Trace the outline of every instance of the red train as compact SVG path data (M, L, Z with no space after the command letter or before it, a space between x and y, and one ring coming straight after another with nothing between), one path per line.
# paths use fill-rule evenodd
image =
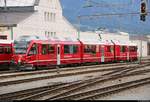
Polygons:
M36 39L34 40L29 40L27 41L23 40L15 41L14 45L15 51L15 52L12 58L14 64L24 69L24 68L35 69L39 67L44 67L56 65L60 66L65 65L77 64L92 63L103 63L112 62L129 61L133 61L137 60L137 47L135 44L129 43L124 43L117 41L100 41L80 40L64 39L60 39L42 40Z
M13 54L13 45L12 41L2 40L0 40L0 66L1 66L0 70L10 69L9 68L11 62L11 58Z

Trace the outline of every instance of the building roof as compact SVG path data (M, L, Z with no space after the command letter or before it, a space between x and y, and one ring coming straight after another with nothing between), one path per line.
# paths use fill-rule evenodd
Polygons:
M34 10L34 6L38 6L40 0L6 0L6 7L5 9L5 4L4 0L0 0L0 13L7 12L33 12Z
M36 3L40 1L38 0L6 0L6 6L11 7L16 7L21 6L19 7L30 6L35 6L33 5L38 4ZM0 7L4 7L5 5L5 4L4 0L0 0Z

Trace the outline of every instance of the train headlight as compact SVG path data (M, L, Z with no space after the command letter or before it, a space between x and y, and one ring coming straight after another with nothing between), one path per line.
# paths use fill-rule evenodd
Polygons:
M18 65L21 65L22 61L22 56L19 56L18 59Z

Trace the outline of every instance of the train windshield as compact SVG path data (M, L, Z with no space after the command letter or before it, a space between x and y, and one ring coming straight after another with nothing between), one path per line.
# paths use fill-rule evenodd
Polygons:
M29 43L30 42L22 41L16 41L14 42L15 54L26 54Z

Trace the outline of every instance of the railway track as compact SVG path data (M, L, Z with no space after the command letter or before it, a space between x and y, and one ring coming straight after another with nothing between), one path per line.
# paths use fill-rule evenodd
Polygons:
M65 98L60 98L62 99L58 98L61 100L95 100L101 98L99 97L104 97L110 95L124 90L128 90L130 88L134 88L142 85L149 84L150 84L150 77L149 77L147 78L146 78L138 80L127 82L123 83L110 86L101 88L99 88L92 90L82 93L79 93L75 95L73 95L69 97L69 96Z
M57 96L48 98L50 100L71 100L69 99L74 100L79 100L88 98L89 99L87 96L92 96L94 94L105 92L104 88L105 89L106 88L108 89L112 87L113 89L113 86L117 86L118 85L113 85L111 86L109 86L105 87L92 90L80 92L76 92L68 93L69 94L63 93L62 95L58 94ZM143 73L149 73L150 71L150 69L146 69L148 70L142 70L133 72L123 75L120 73L120 76L119 74L117 75L118 74L108 77L109 78L104 80L103 78L103 81L109 81L114 79L118 79L131 76L141 75ZM97 84L100 82L96 81L96 85ZM126 85L130 84L127 82L125 83L128 83L124 85ZM136 81L130 81L133 83ZM149 81L150 83L150 79L148 76ZM120 83L119 85L121 85ZM90 87L89 85L88 87Z
M51 75L40 77L31 78L23 79L16 80L15 78L15 80L3 81L0 82L0 86L4 86L17 84L30 82L43 80L56 78L63 77L71 76L80 75L94 73L96 73L104 71L110 71L110 69L103 69L97 68L99 69L93 69L87 70L81 71L83 70L69 72L58 74ZM129 69L132 68L138 67L139 65L131 65L133 66L129 65L127 66L121 66L116 69L117 70L123 68L125 68L123 67L127 68L128 67ZM147 66L149 65L149 64L150 63L146 64L140 65L140 66L144 66L142 67Z
M14 78L22 76L28 76L42 74L47 74L54 73L58 71L57 69L52 69L50 70L44 70L40 71L42 70L38 71L26 72L11 71L13 72L9 71L4 71L7 73L3 74L5 73L2 74L1 72L0 77L1 81L3 79L16 77ZM63 72L67 71L65 72L69 71L67 72L72 71L83 70L87 70L92 68L92 69L100 67L105 67L105 68L103 68L100 70L105 71L114 70L118 68L109 68L111 69L106 68L107 67L117 66L115 67L119 66L128 65L132 63L114 63L116 64L111 64L99 65L87 66L77 67L69 68L59 69L59 72ZM144 63L148 63L146 60ZM134 61L134 64L137 64L137 62L135 63Z
M97 65L85 65L74 67L64 68L60 69L60 71L67 70L73 70L85 68L91 68L98 67L102 67L117 66L124 65L136 63L140 63L137 61L133 62L129 62L115 63L109 64L109 63ZM28 72L24 73L26 72L21 72L16 70L2 71L0 71L0 75L11 74L17 74L21 76L22 75L30 75L36 73L41 74L47 72L55 72L58 70L54 69L47 69L49 70L36 71ZM142 58L141 61L144 62L150 61L150 58ZM8 75L4 77L9 77ZM11 77L14 77L12 76L14 75L10 76Z
M37 88L29 89L21 91L11 93L0 95L0 100L10 100L19 98L24 97L27 95L31 95L36 94L39 92L49 90L50 89L59 87L68 83L56 83L51 85L50 85Z
M130 75L130 76L134 75L141 74L141 69L140 71L135 73L133 72L129 74L124 73L124 74L121 73L125 71L127 72L128 70L131 71L128 69L129 70L125 69L123 70L117 71L119 72L114 71L114 73L111 73L105 77L100 76L95 78L92 78L87 80L76 82L69 84L63 85L59 87L52 89L44 91L38 92L38 94L34 94L30 95L28 94L27 96L20 98L12 98L15 99L23 100L34 99L39 99L44 96L47 95L51 95L51 97L47 99L61 99L62 96L64 96L64 97L70 94L71 93L73 93L86 88L94 85L100 83L108 81L119 78L124 77L126 77ZM149 71L145 71L146 74ZM12 92L11 94L13 94ZM7 96L6 94L5 96Z
M100 83L105 83L105 82L114 80L127 77L131 76L135 76L140 74L143 73L149 73L150 71L150 69L148 70L142 71L144 72L139 71L135 73L134 72L129 74L126 74L124 75L120 73L120 74L113 75L103 79L97 80L96 81L85 85L79 88L73 89L75 90L71 90L61 93L59 93L56 95L51 96L47 98L46 96L44 99L45 100L61 100L74 99L69 97L78 97L79 98L78 94L76 94L78 92L82 90L88 89L93 86ZM79 95L81 94L83 93L79 93ZM80 95L83 96L85 95ZM74 92L75 94L73 94ZM69 95L71 96L68 96Z
M76 87L77 88L72 90L78 90L78 87L80 87L80 85L84 87L84 85L85 85L90 82L96 83L95 80L99 80L101 79L100 83L102 80L102 82L106 79L102 79L105 77L106 78L111 75L112 76L118 76L120 79L119 75L122 74L122 75L128 73L128 72L132 72L132 75L137 75L143 73L147 73L150 71L148 70L133 71L136 69L139 68L139 69L146 66L150 66L148 65L150 64L146 63L145 64L137 66L137 68L134 65L133 67L127 66L123 68L121 66L119 69L119 67L114 70L110 70L112 71L95 78L91 78L89 79L76 82L68 83L64 83L59 85L59 84L55 86L59 86L58 87L54 87L52 91L52 88L47 89L49 88L43 89L46 87L34 88L36 89L31 89L20 91L20 94L19 92L13 93L9 93L4 95L0 95L0 99L21 99L19 98L26 99L34 99L35 96L35 99L38 98L38 96L35 94L39 93L39 97L43 97L42 96L45 94L46 95L48 94L44 92L47 91L51 92L56 92L56 94L52 96L55 96L48 99L54 99L56 98L55 95L57 96L58 94L58 99L60 98L59 94L64 96L67 94L63 93L59 93L61 88L62 88L62 90L66 89L68 91L67 89L71 88L70 91L71 89ZM12 85L14 84L25 83L24 80L23 81L11 83L8 82L7 84L6 83L2 85L2 82L0 85L5 86L3 85L10 85L8 84ZM117 77L112 77L111 79L107 79L106 81L108 80L112 80L116 78ZM28 82L32 81L31 80L32 79L28 79L31 81L27 81ZM60 77L64 77L62 76L57 76ZM52 87L50 86L45 86L48 87ZM79 74L83 74L82 72ZM89 87L88 84L87 87ZM114 63L113 65L115 66ZM68 69L63 69L66 70ZM75 75L78 73L74 74ZM42 80L44 79L39 79ZM81 88L82 90L82 87ZM14 96L11 96L12 95ZM32 96L34 97L31 97Z
M59 70L55 69L49 69L47 70L43 70L28 72L22 72L13 70L11 71L0 71L0 78L7 78L11 77L12 79L12 77L21 76L25 76L37 74L43 74L56 72ZM125 65L132 64L137 64L137 62L133 62L135 63L119 63L107 64L93 65L88 65L76 67L73 67L69 68L71 67L67 68L60 68L59 71L69 71L78 70L82 70L86 68L87 69L98 67L108 67L112 66L110 67L115 66Z

